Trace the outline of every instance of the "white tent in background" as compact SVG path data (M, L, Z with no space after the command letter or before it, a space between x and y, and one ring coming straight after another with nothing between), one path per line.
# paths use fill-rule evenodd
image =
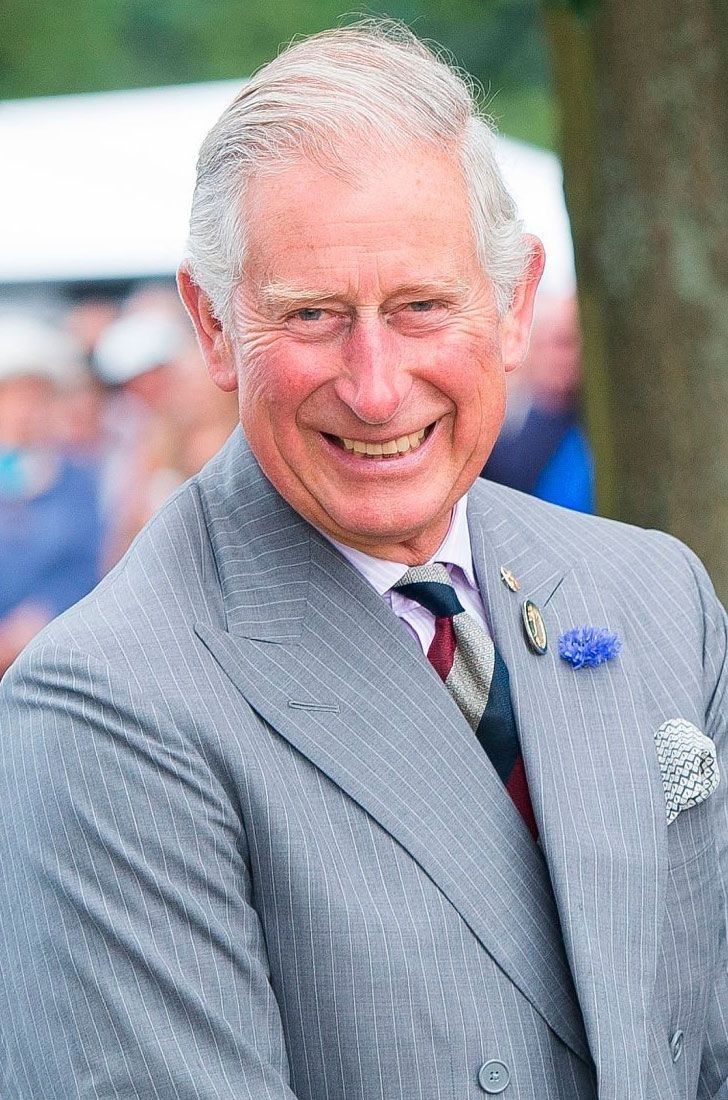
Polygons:
M224 81L187 86L0 102L0 148L4 170L0 174L0 283L71 282L78 280L129 279L172 274L183 252L198 149L204 136L240 87L240 82ZM547 248L546 288L555 293L567 293L575 286L573 252L563 196L560 164L553 154L501 137L499 145L504 173L527 229L541 236Z

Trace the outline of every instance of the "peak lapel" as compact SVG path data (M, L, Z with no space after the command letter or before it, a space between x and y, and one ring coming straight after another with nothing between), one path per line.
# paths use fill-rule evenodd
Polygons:
M630 647L628 617L619 612L625 597L602 591L586 554L580 561L569 542L570 524L554 512L548 543L536 520L529 527L526 506L509 515L504 508L513 498L501 498L493 508L488 487L480 492L470 523L476 572L491 615L494 636L509 667L513 699L533 804L558 906L569 961L605 1095L619 1095L625 1073L639 1083L646 1072L646 1045L635 1040L648 1026L666 879L664 800L651 729L643 703L640 674ZM607 626L621 635L625 644L621 656L596 668L575 670L558 656L558 635L573 627L588 624ZM549 637L548 652L541 657L528 650L519 609L527 597L541 607ZM506 564L522 582L521 591L514 595L499 579L499 565ZM619 1056L619 1064L608 1065L609 1051Z
M226 603L227 630L208 623L198 623L196 632L251 705L273 727L363 807L412 855L461 915L475 935L564 1042L585 1059L588 1053L544 860L457 707L413 639L372 587L323 539L284 504L258 473L246 494L257 501L258 522L247 516L249 546L240 548L241 535L217 538L216 556Z

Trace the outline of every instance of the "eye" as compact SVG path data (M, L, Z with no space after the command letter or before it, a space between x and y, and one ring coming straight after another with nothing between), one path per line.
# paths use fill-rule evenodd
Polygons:
M289 333L295 338L301 340L319 340L332 338L341 332L347 321L347 315L340 309L313 305L300 308L288 314L285 320L285 325Z
M405 335L425 335L435 330L446 322L450 312L447 303L439 299L417 299L405 302L393 310L389 317L389 322Z
M326 311L320 308L312 307L306 307L297 311L291 315L292 319L307 322L311 322L320 321L324 316Z

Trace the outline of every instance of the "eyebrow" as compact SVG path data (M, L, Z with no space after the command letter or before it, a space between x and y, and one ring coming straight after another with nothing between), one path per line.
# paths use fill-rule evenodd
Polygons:
M263 285L259 290L261 301L265 307L276 309L296 310L309 304L345 300L346 296L324 288L304 287L278 280L274 280ZM458 278L444 277L401 285L388 295L386 300L401 298L418 298L422 299L450 295L461 296L468 288L468 284Z
M334 301L338 296L330 291L315 288L298 286L280 281L274 281L265 284L261 287L259 293L263 305L272 308L298 308L310 302Z

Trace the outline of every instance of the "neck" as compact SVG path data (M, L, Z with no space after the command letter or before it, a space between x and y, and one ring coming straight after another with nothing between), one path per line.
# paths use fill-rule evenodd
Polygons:
M452 508L439 523L430 527L424 532L420 532L410 538L372 541L365 538L355 538L337 531L323 532L339 543L375 558L401 563L410 567L423 564L429 561L442 544L449 530L453 513Z

